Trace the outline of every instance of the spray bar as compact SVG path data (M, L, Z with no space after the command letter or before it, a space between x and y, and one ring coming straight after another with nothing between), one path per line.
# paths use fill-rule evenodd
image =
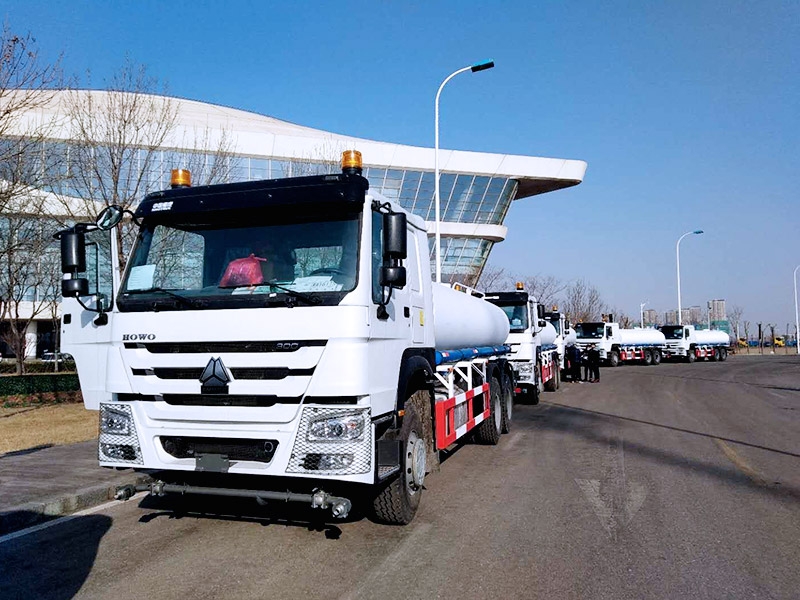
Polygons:
M118 487L115 494L115 500L128 500L137 492L146 491L155 496L163 496L169 493L205 495L235 497L252 498L261 503L268 501L291 502L298 502L310 504L312 508L331 509L332 515L337 518L346 518L352 506L350 499L330 495L322 490L317 490L311 494L301 494L289 492L280 492L257 490L219 488L172 484L160 481L147 484L127 485Z

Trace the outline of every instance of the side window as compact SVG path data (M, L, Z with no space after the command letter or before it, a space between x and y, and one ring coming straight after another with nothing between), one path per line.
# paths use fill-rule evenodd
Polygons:
M372 272L372 300L378 305L381 301L382 292L380 284L380 272L382 264L383 249L382 244L383 237L382 232L383 219L381 213L377 211L372 211L372 258L371 262Z
M420 265L420 256L418 244L418 236L408 232L408 237L407 246L410 250L406 264L408 281L412 292L420 292L421 287L420 282L420 275L419 271Z
M110 305L112 290L112 264L110 246L110 235L115 235L116 231L112 230L112 232L96 230L86 234L86 276L89 281L89 287L90 293L98 292L105 297L104 305L107 309Z
M606 338L610 338L613 336L612 329L611 327L606 327Z
M684 331L684 336L687 340L689 337L689 331L690 330L686 329Z

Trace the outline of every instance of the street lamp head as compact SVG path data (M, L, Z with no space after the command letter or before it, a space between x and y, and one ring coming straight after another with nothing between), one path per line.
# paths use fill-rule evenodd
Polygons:
M696 235L702 234L705 232L702 230L696 230L692 232L692 233Z
M495 66L493 60L487 60L482 62L477 63L471 66L471 70L473 73L476 72L492 68Z

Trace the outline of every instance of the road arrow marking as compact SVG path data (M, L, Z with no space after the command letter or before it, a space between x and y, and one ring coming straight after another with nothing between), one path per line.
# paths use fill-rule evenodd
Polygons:
M602 479L574 479L611 539L616 540L618 535L632 520L643 504L647 494L646 485L633 481L628 481L625 475L623 441L611 440L604 461L604 474Z

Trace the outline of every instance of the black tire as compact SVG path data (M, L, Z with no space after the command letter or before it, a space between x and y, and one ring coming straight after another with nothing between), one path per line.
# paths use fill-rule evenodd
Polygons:
M610 367L617 367L620 365L619 354L617 351L610 351L608 358L608 363Z
M726 348L721 348L721 355L720 359L721 361L725 361L727 360L728 352Z
M418 465L421 456L426 456L427 452L423 428L416 404L430 401L430 394L426 391L418 391L407 400L399 437L402 441L401 469L399 475L382 487L373 499L373 511L376 520L387 524L406 525L412 521L420 503L423 487L425 465L422 466L422 479L418 475L415 481L409 462ZM422 444L422 452L420 457L416 452L417 443Z
M659 365L662 361L662 356L660 350L657 349L652 351L652 364L655 365Z
M556 380L555 387L557 391L560 387L561 379L561 374L560 370L556 366L555 373L555 382Z
M694 363L696 359L695 349L694 348L690 348L687 354L686 358L688 363Z
M489 417L479 424L475 429L475 440L479 443L489 445L495 445L499 442L502 429L502 391L500 383L496 376L492 375L489 388L489 401L491 409Z
M505 434L509 433L511 429L511 423L513 415L514 392L513 387L513 379L507 372L503 372L501 387L503 397L502 408L502 422L501 431Z
M643 355L644 356L643 361L644 365L649 366L653 364L653 356L650 350L644 350Z

